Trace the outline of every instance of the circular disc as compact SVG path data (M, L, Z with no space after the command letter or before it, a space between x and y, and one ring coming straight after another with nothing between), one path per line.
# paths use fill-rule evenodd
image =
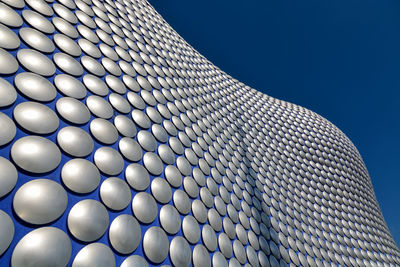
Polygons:
M190 247L186 240L182 237L181 236L177 236L171 241L170 248L170 254L171 260L175 267L176 266L180 266L184 267L185 266L189 266L191 262L191 257L192 255Z
M0 242L0 255L2 255L7 249L10 245L13 239L15 230L14 228L14 224L12 220L8 214L1 210L0 211L0 240L2 240L2 242Z
M200 230L198 223L194 217L190 215L188 215L183 219L182 226L182 230L185 237L189 242L193 244L197 243L200 238L201 233Z
M6 80L2 78L0 78L0 107L5 107L10 105L14 103L17 97L17 94L15 89L13 85L12 85Z
M193 250L193 263L194 267L211 267L211 263L210 254L204 246L200 244L199 244L195 246Z
M25 235L17 244L12 254L11 261L11 266L20 267L26 267L28 262L30 266L40 267L43 266L66 266L71 256L72 247L71 242L66 233L57 228L51 227L43 227L34 230Z
M45 138L37 136L27 136L19 139L14 143L11 149L11 156L14 161L18 166L27 171L35 173L45 173L54 170L59 164L61 160L61 153L57 146L52 142Z
M51 76L55 73L56 69L54 64L48 57L41 53L35 50L29 49L22 49L18 51L17 56L19 62L28 70L43 76Z
M29 72L23 72L15 75L14 81L16 88L24 95L32 99L43 102L51 101L57 96L57 92L55 88L51 82L45 78L37 74Z
M144 190L149 186L150 182L150 178L149 174L145 168L142 165L134 163L129 165L128 166L125 171L125 176L128 183L132 188L139 191L143 191Z
M167 257L169 249L169 242L167 236L163 230L160 227L154 226L147 230L143 238L143 246L144 252L149 259L153 262L157 264L162 262Z
M142 157L142 149L138 143L134 140L131 138L127 137L123 137L119 142L118 146L120 151L125 158L131 161L139 161Z
M153 197L149 194L145 192L138 192L134 197L132 201L132 209L133 213L138 220L143 223L150 223L154 221L157 216L158 212L158 208L156 203Z
M120 267L147 267L149 266L147 261L142 257L138 255L132 255L128 257L122 262L122 263Z
M99 184L100 180L100 173L96 166L91 162L84 159L80 159L76 158L69 161L64 165L61 171L61 178L65 186L69 189L77 193L85 194L91 192L96 189Z
M91 137L87 132L82 129L78 127L72 126L62 128L57 135L57 141L60 147L67 153L73 156L78 157L84 157L90 154L94 147L94 143Z
M68 227L73 236L82 241L86 242L90 242L95 240L99 238L104 234L107 229L109 222L109 216L107 211L105 207L99 202L95 200L91 199L82 200L73 206L70 211L68 217Z
M128 254L133 252L138 246L141 240L141 229L139 224L135 218L130 215L124 214L120 215L114 219L110 226L109 235L110 242L114 249L123 254Z
M70 122L76 124L84 124L88 122L91 116L89 111L87 107L81 102L71 97L64 97L57 100L56 104L56 108L61 117Z
M7 115L2 112L0 112L0 146L4 145L12 141L14 138L16 134L16 129L17 131L15 124Z
M176 234L179 231L181 227L181 221L180 216L178 212L173 206L169 205L165 205L160 209L159 220L160 218L160 223L163 229L168 233L172 235Z
M124 162L122 157L119 153L119 152L114 149L110 147L99 147L101 148L97 149L94 155L94 161L97 167L103 172L108 175L116 175L122 172L122 171L124 167Z
M54 111L45 105L34 102L24 102L19 104L15 107L13 112L14 118L20 126L29 131L38 134L48 134L57 130L59 125L59 121L58 117Z
M13 207L18 217L27 222L33 224L45 224L53 221L60 217L64 212L67 206L68 200L67 193L61 185L49 179L36 179L26 183L20 187L14 196L13 203Z
M119 178L115 177L111 177L103 181L100 190L100 196L103 203L109 208L113 210L122 210L126 208L129 204L131 200L131 192L129 187L126 182Z
M17 182L18 178L18 173L15 167L8 159L1 157L0 158L0 198L4 196L10 192L15 186Z
M144 165L149 172L154 175L160 175L162 172L164 167L162 162L160 158L155 153L151 152L146 152L143 157L143 161Z
M159 202L163 204L164 204L168 203L171 199L172 195L172 191L171 188L166 180L162 178L158 177L158 178L153 179L151 183L151 192L155 199Z
M87 245L80 250L76 256L72 264L72 267L90 267L94 266L111 267L115 267L115 257L113 251L107 246L101 243L92 243Z

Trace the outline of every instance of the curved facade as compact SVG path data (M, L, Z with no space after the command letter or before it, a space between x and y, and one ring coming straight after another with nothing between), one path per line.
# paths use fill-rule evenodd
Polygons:
M302 107L267 96L239 82L216 67L185 42L145 0L1 0L0 11L0 266L151 266L155 265L202 266L395 266L400 264L399 251L387 227L375 197L370 178L360 155L349 139L326 119Z

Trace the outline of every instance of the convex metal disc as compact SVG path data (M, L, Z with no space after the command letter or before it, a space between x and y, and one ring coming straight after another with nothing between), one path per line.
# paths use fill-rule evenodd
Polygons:
M80 201L72 207L69 213L67 222L69 230L75 238L85 242L90 242L95 240L101 237L105 232L109 224L109 216L107 211L105 207L99 202L95 200L91 199L86 199Z
M11 149L11 156L14 161L18 166L27 171L35 173L45 173L54 170L59 164L61 160L61 153L56 144L45 138L37 136L27 136L19 139L14 143Z
M72 249L70 238L68 237L66 233L55 227L43 227L31 231L20 240L15 247L11 259L11 265L17 267L23 267L30 263L30 266L38 267L45 266L66 266L70 260Z
M60 217L64 212L67 206L68 200L67 194L63 187L58 183L48 179L36 179L26 183L20 187L14 196L13 203L13 207L18 217L27 222L33 224L45 224L53 221Z

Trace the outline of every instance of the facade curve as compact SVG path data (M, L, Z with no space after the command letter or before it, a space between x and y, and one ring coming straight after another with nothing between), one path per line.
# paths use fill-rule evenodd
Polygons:
M7 266L246 266L400 266L400 254L381 213L368 172L358 151L352 143L337 127L317 114L297 105L273 98L239 82L215 66L184 41L145 0L0 0L0 266Z

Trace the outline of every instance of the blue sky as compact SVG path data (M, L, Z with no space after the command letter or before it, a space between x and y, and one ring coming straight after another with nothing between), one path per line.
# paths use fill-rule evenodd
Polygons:
M360 152L368 168L376 194L386 221L396 241L400 246L400 175L399 171L400 159L400 2L396 0L373 1L369 0L296 0L272 1L206 0L198 1L176 0L149 0L167 22L196 49L224 71L241 81L271 96L301 105L320 114L338 126L353 142Z

